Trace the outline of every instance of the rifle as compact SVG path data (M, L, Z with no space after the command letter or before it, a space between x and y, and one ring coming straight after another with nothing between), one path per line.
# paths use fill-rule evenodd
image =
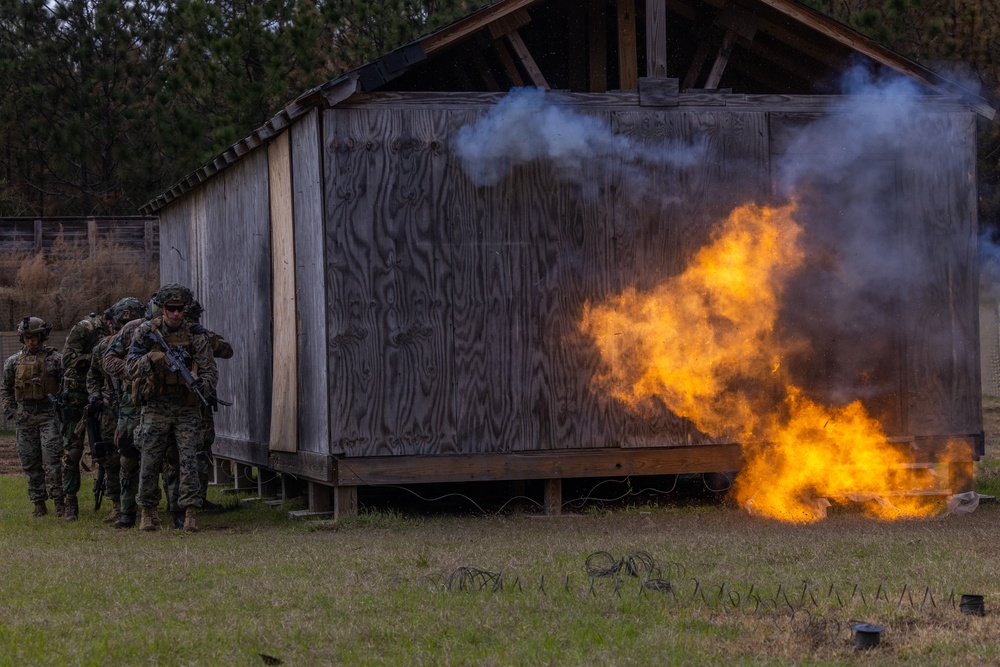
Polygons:
M222 400L213 394L207 398L201 391L201 381L193 376L188 367L192 360L190 354L183 348L170 346L157 329L151 329L146 335L149 339L163 348L167 364L168 370L179 374L187 385L197 396L203 405L217 412L219 403L228 406L233 404Z
M95 501L94 508L95 512L100 509L106 490L107 484L106 477L105 460L112 450L112 443L106 440L101 439L100 414L104 408L100 402L90 402L86 408L86 427L91 457L98 467L98 473L93 490Z

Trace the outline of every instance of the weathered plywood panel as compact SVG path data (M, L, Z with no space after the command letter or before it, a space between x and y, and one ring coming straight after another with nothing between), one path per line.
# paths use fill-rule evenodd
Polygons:
M914 157L922 161L916 166L901 171L899 183L905 228L907 262L921 269L920 281L909 285L906 294L907 347L905 361L905 379L909 433L916 435L976 434L982 431L981 388L978 335L978 274L975 166L975 116L970 113L937 114L923 118L917 135L936 138L934 156L920 156L917 146Z
M622 170L618 192L638 195L617 197L614 204L615 250L615 291L631 287L647 290L683 272L691 258L710 239L711 231L738 205L767 198L770 193L767 118L762 112L641 110L616 112L614 116L616 131L641 144L661 147L666 151L680 149L687 145L703 146L704 154L697 167L683 171L668 166L644 169L637 175L633 170ZM687 420L677 416L662 404L646 406L641 414L625 414L623 446L636 447L726 442L732 440L732 434L708 435L700 432ZM634 186L633 182L639 175L656 185Z
M327 174L327 211L332 225L327 233L330 358L331 431L334 448L356 455L400 454L449 451L454 449L453 404L451 390L451 331L447 279L450 243L436 207L443 169L446 164L444 114L432 112L352 111L328 111L325 132L330 153Z
M204 234L206 253L197 294L204 304L204 325L228 338L236 352L233 358L219 361L219 395L235 404L231 407L222 407L216 416L216 430L220 436L237 441L246 441L264 449L265 459L270 430L272 350L270 324L271 310L271 266L267 150L256 150L204 186L206 197Z
M271 418L269 448L273 451L294 452L297 448L298 383L295 264L295 243L293 226L291 156L288 131L277 137L267 148L269 175L271 252L272 309L271 316L273 353Z
M513 367L521 363L524 331L512 325L512 255L517 249L511 240L510 191L502 186L476 188L455 163L448 173L448 187L442 190L442 208L446 213L453 245L451 292L454 338L456 444L459 451L472 453L509 451L514 444L524 441L524 417L515 406L520 390L512 380ZM479 118L481 111L450 112L449 124L452 131Z
M295 289L297 324L297 353L298 446L300 450L326 454L329 450L330 432L327 363L327 331L325 273L325 252L320 122L320 113L315 109L291 127L292 181L294 197Z
M184 284L191 284L192 280L190 267L191 255L190 232L192 211L200 199L200 191L194 191L186 198L173 203L161 210L160 233L162 249L160 257L160 274L161 282L178 282ZM141 297L148 298L149 294Z

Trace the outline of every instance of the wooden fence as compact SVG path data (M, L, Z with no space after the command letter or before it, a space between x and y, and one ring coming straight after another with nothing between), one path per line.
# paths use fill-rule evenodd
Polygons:
M159 219L154 216L119 216L115 217L50 217L42 218L20 217L0 217L0 251L30 254L44 253L57 256L60 248L71 249L84 244L93 252L101 240L126 246L142 256L147 263L157 260L159 253ZM60 246L60 238L65 244Z

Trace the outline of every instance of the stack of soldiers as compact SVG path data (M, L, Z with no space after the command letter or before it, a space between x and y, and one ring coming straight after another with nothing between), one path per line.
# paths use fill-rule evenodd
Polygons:
M56 515L73 522L78 519L82 460L89 431L92 460L101 470L95 483L95 499L105 487L113 508L104 520L121 529L134 527L138 514L142 531L158 530L161 476L173 525L189 532L197 530L196 508L205 508L214 432L213 414L219 402L214 395L218 377L215 359L232 357L233 349L223 338L200 325L201 308L190 289L173 282L162 286L145 307L136 297L123 297L99 317L93 313L70 329L62 354L44 344L52 328L39 317L25 317L17 327L23 348L5 361L0 388L4 415L15 420L17 451L28 482L28 493L36 516L47 515L47 500L52 498Z

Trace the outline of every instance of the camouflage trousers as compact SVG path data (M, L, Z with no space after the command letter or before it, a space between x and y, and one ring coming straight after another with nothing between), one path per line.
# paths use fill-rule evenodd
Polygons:
M140 458L126 455L125 451L132 451L126 446L123 451L123 440L132 439L134 448L134 435L139 422L139 414L122 411L119 417L114 438L116 448L121 454L119 460L120 464L119 475L120 500L122 513L131 516L136 516L136 498L138 489L140 469ZM160 499L157 494L157 505Z
M77 495L81 486L81 475L80 462L83 455L85 444L85 429L83 408L76 405L64 407L62 414L61 432L63 443L62 463L63 467L62 475L63 489L66 495Z
M63 498L62 465L59 457L62 450L60 435L59 424L52 409L23 406L18 410L15 418L16 430L16 448L22 469L27 477L29 499L33 502L42 502L49 498L58 499Z
M137 504L143 507L156 507L159 501L159 477L172 439L177 446L179 466L179 480L178 509L184 509L190 506L198 507L201 503L197 459L203 440L203 419L200 407L183 405L161 399L152 399L143 409L135 436L136 444L141 453L141 458Z
M215 438L214 419L210 412L205 419L202 446L197 456L197 467L201 487L200 496L202 503L206 500L209 481L212 474L212 454L211 449ZM176 448L169 448L168 456L162 472L164 488L166 494L168 510L173 511L181 509L179 505L179 469L177 452Z

